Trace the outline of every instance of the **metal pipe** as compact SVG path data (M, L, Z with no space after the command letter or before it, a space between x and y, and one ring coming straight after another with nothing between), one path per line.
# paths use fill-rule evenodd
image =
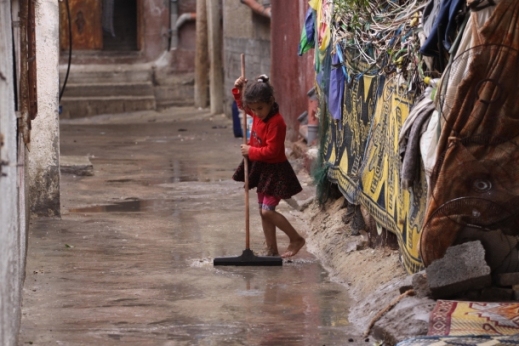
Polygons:
M261 4L260 4L254 0L240 0L241 2L249 7L256 13L260 15L264 16L268 18L271 18L271 9L269 6L265 6Z
M178 33L181 26L185 24L186 22L197 19L196 18L196 13L183 13L183 14L179 16L176 22L175 27Z
M177 30L176 25L178 18L178 0L171 0L170 3L170 41L169 50L175 50L178 46L178 28Z

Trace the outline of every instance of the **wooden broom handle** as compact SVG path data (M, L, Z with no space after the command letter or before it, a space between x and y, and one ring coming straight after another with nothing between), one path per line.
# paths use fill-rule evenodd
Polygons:
M246 232L245 247L248 251L250 248L250 232L249 209L249 176L248 157L244 155L244 180L245 184L244 188L245 192L245 228ZM244 110L243 119L243 144L247 145L247 115ZM245 58L244 54L241 54L241 76L245 81ZM242 93L245 89L246 83L244 82L242 86Z

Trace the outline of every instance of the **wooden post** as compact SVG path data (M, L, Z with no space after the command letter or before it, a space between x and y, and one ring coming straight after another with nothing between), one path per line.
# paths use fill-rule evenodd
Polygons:
M209 68L208 45L207 11L206 0L196 0L196 7L197 18L196 23L196 45L195 68L195 77L194 98L195 108L206 108L208 104L208 78Z
M222 21L221 4L221 0L206 0L207 7L208 29L208 42L210 61L210 104L211 114L218 114L223 112L223 89L224 83L223 76L222 41L222 29L221 25Z
M245 206L245 219L246 239L246 243L245 248L250 251L250 226L249 190L249 176L248 157L244 154L244 176ZM243 144L247 145L247 116L246 112L243 112ZM246 80L245 65L245 55L241 53L241 77ZM242 90L245 90L246 84L244 84Z

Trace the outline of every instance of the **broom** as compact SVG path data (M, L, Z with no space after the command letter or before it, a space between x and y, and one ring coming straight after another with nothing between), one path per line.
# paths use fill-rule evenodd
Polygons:
M214 266L282 266L283 261L281 257L271 256L268 257L264 256L256 256L250 248L249 209L249 188L248 165L248 158L244 155L244 174L245 188L244 186L245 194L245 228L246 232L245 245L245 249L241 256L233 257L226 257L214 258L213 263ZM243 121L243 140L244 144L247 144L247 114L244 114ZM245 61L244 54L241 54L241 77L245 80ZM244 84L243 89L246 88Z

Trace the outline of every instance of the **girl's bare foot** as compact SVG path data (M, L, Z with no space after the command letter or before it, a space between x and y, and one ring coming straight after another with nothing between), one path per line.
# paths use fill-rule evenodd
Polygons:
M290 242L286 252L280 257L285 258L291 257L297 254L301 248L305 245L305 239L301 237L300 238L294 241Z
M262 256L280 256L279 251L276 249L278 248L274 249L267 247L265 247L263 251L261 253Z

